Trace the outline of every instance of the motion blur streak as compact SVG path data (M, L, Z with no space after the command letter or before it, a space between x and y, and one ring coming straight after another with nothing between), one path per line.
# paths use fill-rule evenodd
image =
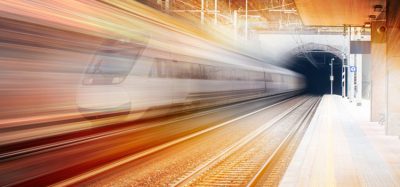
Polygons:
M181 102L180 98L187 97L187 92L197 85L189 85L187 80L199 80L203 78L222 80L233 79L228 75L203 75L205 71L223 71L209 66L219 63L224 66L229 66L229 71L223 74L235 74L234 66L247 69L245 77L235 77L236 82L248 82L250 76L256 77L255 71L260 71L259 67L268 67L259 60L236 52L233 46L223 41L231 41L229 37L211 35L198 27L162 14L139 3L132 1L12 1L0 1L1 46L0 57L0 72L1 106L0 119L1 127L5 127L79 117L82 112L100 112L84 109L100 108L108 113L110 107L127 105L122 110L130 107L135 110L143 110L153 106L158 106ZM208 64L199 68L198 76L191 71L183 72L161 72L164 67L179 62L196 62L196 65ZM160 73L162 77L177 78L187 83L179 84L166 81L153 90L148 86L143 88L144 81L151 77L160 77ZM117 85L135 75L137 85L128 87ZM85 87L82 91L82 84L87 85L113 85L109 86L92 86L89 91ZM130 95L126 93L129 87L138 91ZM127 101L133 96L140 96L135 102ZM205 88L199 91L228 91L230 90L214 90ZM197 68L185 63L181 68ZM264 84L265 80L259 79L256 84ZM256 85L245 89L259 89ZM232 90L241 90L244 88L235 88ZM159 65L152 65L156 60ZM193 75L184 75L186 72ZM107 63L113 60L113 64ZM99 98L105 99L99 102Z
M12 183L16 184L41 177L46 178L40 184L56 182L57 178L47 178L43 176L56 173L74 175L97 164L103 163L183 135L198 130L213 123L200 123L197 130L193 124L164 132L162 127L141 137L146 140L134 142L139 137L122 137L122 127L130 128L138 123L151 119L182 114L189 115L198 111L268 96L278 96L284 99L302 92L305 87L303 76L288 70L270 65L267 60L258 55L245 53L243 47L236 46L233 39L227 35L223 36L211 28L204 28L183 20L164 14L135 1L47 0L1 0L0 5L0 172L1 179L0 186ZM76 148L72 146L89 139L101 139L99 137L113 139L95 144L83 143ZM155 132L161 134L164 139L159 136L153 136ZM128 133L141 134L135 130ZM71 168L69 172L62 172L67 168ZM132 144L138 147L131 149ZM118 130L115 124L120 125Z
M145 28L146 32L151 31L164 39L167 34L160 29L155 28L155 24L145 24L133 15L96 1L12 1L0 1L1 29L1 60L1 110L0 117L3 123L15 121L15 118L25 118L29 117L28 121L34 118L28 116L41 116L46 117L50 115L72 115L76 112L75 95L77 86L81 80L81 75L104 40L111 39L132 39L136 41L147 41L147 37L135 34L139 28ZM132 2L140 14L144 13L157 16L156 12L145 8L138 3ZM157 47L162 48L166 41L157 40Z

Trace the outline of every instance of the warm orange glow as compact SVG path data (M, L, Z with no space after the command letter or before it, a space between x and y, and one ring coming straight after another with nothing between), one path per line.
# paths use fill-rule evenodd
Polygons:
M385 6L384 1L364 0L332 0L328 1L322 0L295 0L296 5L300 16L304 24L308 26L341 26L345 25L360 26L364 26L365 23L370 21L369 15L379 15L381 12L374 12L373 7L374 5L379 4Z

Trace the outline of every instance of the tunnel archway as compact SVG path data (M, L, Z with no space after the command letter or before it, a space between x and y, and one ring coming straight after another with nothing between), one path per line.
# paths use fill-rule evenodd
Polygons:
M306 77L307 81L307 92L311 94L321 95L322 94L330 94L330 73L331 69L330 64L332 58L333 60L333 74L334 78L333 85L333 94L342 95L342 69L343 61L345 60L342 51L330 46L312 43L308 43L297 47L292 50L289 59L289 63L287 63L287 68L302 74Z

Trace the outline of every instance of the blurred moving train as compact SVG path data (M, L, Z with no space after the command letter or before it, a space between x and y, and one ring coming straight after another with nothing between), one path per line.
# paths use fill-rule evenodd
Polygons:
M86 114L91 113L98 115L102 112L106 114L113 113L131 113L131 119L143 118L145 113L149 117L168 114L185 110L214 106L278 94L287 94L287 97L297 94L305 88L305 81L303 76L289 70L273 66L254 58L218 47L204 41L177 33L173 33L174 37L169 40L171 46L178 45L183 40L199 47L193 50L186 50L182 48L178 51L159 49L152 43L161 40L149 38L147 43L141 42L118 40L105 41L95 54L82 79L82 84L76 100L81 112Z
M268 59L260 59L244 53L231 45L232 39L212 33L210 29L204 29L160 12L135 1L111 1L106 3L102 1L37 1L33 9L29 2L16 3L9 1L0 1L0 72L1 102L0 123L8 123L13 125L49 122L67 119L77 119L83 117L99 117L110 114L129 113L128 120L216 106L277 94L287 93L288 96L301 92L305 87L304 77L291 71L268 64Z

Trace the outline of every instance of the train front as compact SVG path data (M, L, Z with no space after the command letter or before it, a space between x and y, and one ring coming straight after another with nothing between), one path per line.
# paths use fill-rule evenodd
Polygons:
M89 119L105 116L120 115L129 114L131 110L131 99L128 88L124 83L129 76L138 58L139 58L146 46L146 42L142 42L135 40L124 40L108 39L102 43L102 44L95 53L91 61L83 74L76 98L76 101L78 108L82 115Z

